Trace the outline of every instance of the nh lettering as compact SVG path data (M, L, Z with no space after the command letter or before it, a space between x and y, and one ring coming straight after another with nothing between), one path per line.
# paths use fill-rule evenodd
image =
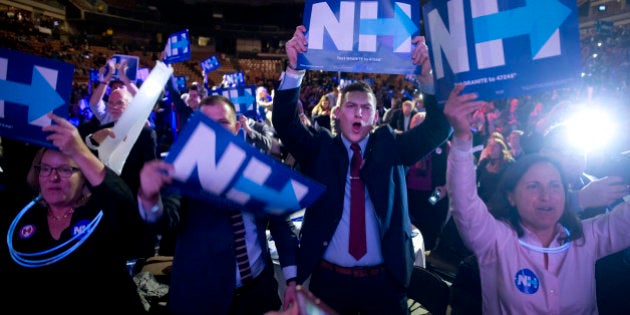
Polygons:
M216 142L216 134L210 127L200 124L194 131L174 162L176 168L180 177L174 177L183 182L189 181L195 169L197 169L201 186L206 190L218 195L224 192L227 186L230 182L245 159L246 155L244 151L233 143L230 143L221 157L217 161ZM206 149L203 153L200 149Z
M216 134L214 130L206 125L200 124L191 135L179 154L173 164L178 171L174 178L186 183L193 175L195 169L197 169L200 184L203 189L219 196L227 190L227 197L236 202L244 204L249 200L251 196L234 187L228 187L235 177L246 159L246 152L234 143L229 143L221 156L217 157L216 144ZM262 185L272 173L270 167L254 157L248 161L242 176L249 181L258 185Z
M536 280L532 280L532 277L524 274L518 274L517 279L517 285L521 285L525 287L537 287L537 282Z
M339 19L326 2L320 2L312 5L308 39L308 49L323 49L325 30L339 51L353 51L354 36L358 33L358 50L362 52L377 52L377 35L389 35L394 37L394 52L409 52L411 48L411 36L415 31L415 26L411 20L411 5L399 2L394 3L395 16L391 18L378 18L378 1L362 1L357 8L355 1L341 1L338 15ZM355 24L355 12L358 8L361 23ZM358 32L354 29L358 25Z
M75 226L73 229L72 235L78 235L84 232L87 226L85 225L78 225L80 226Z
M558 28L570 13L570 9L555 0L527 0L524 6L499 12L497 0L479 1L469 0L471 9L472 27L473 34L467 34L465 23L464 0L452 0L447 3L448 28L436 9L428 13L426 22L431 32L431 43L435 74L437 79L444 78L444 57L452 70L454 74L470 71L470 58L475 58L478 69L484 69L506 65L503 43L503 39L528 34L531 47L531 55L533 60L546 58L561 55L560 38ZM474 38L474 56L469 56L469 44L466 38Z

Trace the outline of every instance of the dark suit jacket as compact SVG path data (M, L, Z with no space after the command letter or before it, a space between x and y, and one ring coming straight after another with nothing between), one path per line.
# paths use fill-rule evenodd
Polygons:
M130 188L133 194L136 194L140 184L140 172L145 162L151 161L158 158L157 137L156 131L152 128L145 125L141 131L128 156L120 175L123 180ZM82 140L88 135L101 129L114 127L114 121L103 125L99 125L98 121L95 117L93 120L78 127ZM92 151L97 157L98 151Z
M364 156L364 166L361 170L361 177L366 186L376 211L382 245L381 248L387 270L401 286L408 287L415 257L411 237L411 226L408 212L405 175L406 167L414 163L446 140L450 132L450 127L444 115L437 107L434 97L429 96L426 101L428 114L424 123L404 134L395 134L389 126L379 127L371 133ZM273 124L282 142L295 157L304 173L327 187L322 196L306 210L300 233L301 237L298 264L298 282L302 283L312 272L321 259L338 225L342 215L347 172L349 165L348 154L339 134L335 138L324 128L309 131L300 122L296 106L299 93L298 88L278 91L274 98Z
M394 129L403 131L405 130L404 117L402 110L399 110L393 113L392 112L392 117L390 121L389 120L389 125ZM417 113L419 113L415 110L412 110L410 114L410 118L408 123L407 126L409 126L412 117Z
M177 230L173 267L171 275L169 294L169 309L176 314L227 314L235 291L236 263L233 233L230 221L230 205L214 205L198 200L171 195L163 199L165 213L157 225L162 231L172 229ZM265 230L269 228L279 254L281 267L296 265L297 243L297 234L293 224L288 217L258 215L256 219L258 239L262 248L263 257L268 267L273 267Z

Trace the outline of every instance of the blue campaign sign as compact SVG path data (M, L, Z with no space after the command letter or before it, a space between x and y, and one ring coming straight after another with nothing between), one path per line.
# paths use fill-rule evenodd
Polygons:
M138 56L118 54L114 54L112 57L111 62L114 63L115 71L112 79L120 79L120 75L119 72L121 71L120 66L121 62L124 60L126 61L126 65L125 74L130 81L135 83L138 78L139 64L139 58Z
M204 73L209 73L217 69L221 66L219 61L215 54L212 56L200 62L201 67Z
M74 65L15 51L0 48L0 136L14 139L50 148L56 148L45 138L49 133L42 132L41 127L51 124L51 120L45 114L52 112L61 117L68 117L69 101L72 85Z
M180 76L175 76L175 80L177 88L180 93L183 93L187 91L187 83L186 76L182 75L178 75Z
M226 88L222 88L214 89L209 92L210 95L221 95L231 100L234 105L238 116L242 114L256 120L256 114L257 108L255 96L256 86L254 85L241 85L236 87Z
M489 100L537 93L574 83L579 77L581 62L577 7L575 0L534 0L518 1L502 0L486 1L464 0L434 0L423 7L426 34L436 85L437 98L440 103L444 103L454 85L462 83L467 85L465 92L476 92L482 99Z
M317 200L324 191L323 185L291 169L279 161L263 153L240 137L233 135L221 125L199 112L195 112L190 118L166 157L165 161L174 165L175 171L172 175L176 182L171 188L190 197L215 202L227 203L247 211L277 214L288 214L308 206Z
M237 72L229 73L224 74L222 79L223 79L222 85L231 87L245 84L245 79L244 74L241 70Z
M298 55L297 68L301 69L352 72L400 74L421 74L421 67L412 64L411 55L415 47L411 42L414 36L419 35L420 5L418 0L343 1L335 0L323 1L319 0L306 0L303 23L307 30L308 49L306 53Z
M165 50L166 56L164 63L171 64L186 61L190 59L191 57L190 39L188 30L186 28L185 30L174 33L169 36L167 41Z

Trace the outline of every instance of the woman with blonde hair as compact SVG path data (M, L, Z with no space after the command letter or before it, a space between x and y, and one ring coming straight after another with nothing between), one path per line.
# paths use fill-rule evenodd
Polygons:
M316 105L311 112L311 120L319 126L331 130L331 112L333 105L329 96L326 95L321 96L319 101Z

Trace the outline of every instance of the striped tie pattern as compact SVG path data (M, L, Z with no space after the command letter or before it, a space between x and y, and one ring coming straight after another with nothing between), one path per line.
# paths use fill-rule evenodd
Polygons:
M236 259L240 274L242 283L244 283L252 279L252 275L251 270L249 263L246 244L245 239L245 229L242 214L239 210L231 214L230 219L234 236L235 249L236 253Z

